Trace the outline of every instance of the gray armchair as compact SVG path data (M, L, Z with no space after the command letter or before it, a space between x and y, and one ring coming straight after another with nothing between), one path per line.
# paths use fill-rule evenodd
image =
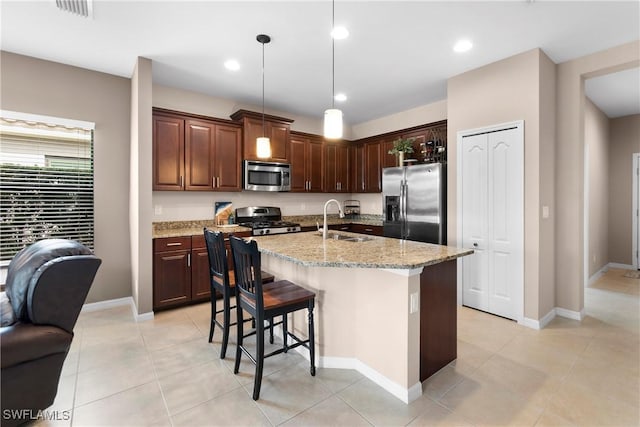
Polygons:
M2 305L2 324L0 328L1 400L2 426L16 425L30 420L53 403L56 395L61 370L73 338L73 330L79 314L101 262L90 250L78 242L59 239L46 239L38 242L20 251L12 260L8 268L6 284L6 295L0 295L0 299L5 301Z

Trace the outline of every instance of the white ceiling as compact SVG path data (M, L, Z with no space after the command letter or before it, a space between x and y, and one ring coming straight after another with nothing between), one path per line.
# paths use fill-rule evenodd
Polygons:
M0 0L1 30L0 47L4 50L122 76L130 78L137 56L153 59L153 79L157 83L256 105L261 103L261 45L254 39L259 32L269 34L273 41L265 47L266 108L317 117L331 104L331 1L326 1L115 1L93 0L93 18L84 18L56 9L54 0L26 1ZM335 7L336 25L346 25L351 37L335 42L335 92L345 92L350 99L337 105L344 111L346 123L354 124L446 98L446 81L449 77L536 47L542 48L553 61L558 63L635 40L640 39L640 2L582 1L437 2L429 1L337 1ZM451 47L461 36L472 40L474 48L466 54L455 54ZM237 58L242 68L237 72L226 71L222 63L229 58Z
M585 94L595 104L610 118L620 117L640 113L640 68L634 68L632 69L618 72L594 78L589 79L585 81Z

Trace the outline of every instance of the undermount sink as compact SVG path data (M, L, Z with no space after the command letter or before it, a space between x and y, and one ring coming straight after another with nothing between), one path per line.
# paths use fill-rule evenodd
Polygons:
M343 234L333 233L329 232L327 235L327 239L339 240L349 242L363 242L367 241L372 240L372 237L364 236L360 237L344 235Z

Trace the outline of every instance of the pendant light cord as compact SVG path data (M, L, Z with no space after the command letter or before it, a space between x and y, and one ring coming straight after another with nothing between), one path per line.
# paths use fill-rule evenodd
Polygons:
M263 130L262 135L264 138L265 134L265 121L264 111L265 89L265 75L264 46L265 42L262 42L262 132Z
M335 107L335 36L334 32L335 30L335 0L332 0L332 26L331 30L332 36L332 105L332 109L336 108Z

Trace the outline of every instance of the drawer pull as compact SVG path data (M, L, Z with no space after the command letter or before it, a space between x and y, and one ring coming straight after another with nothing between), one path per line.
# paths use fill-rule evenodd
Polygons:
M166 246L180 246L183 244L181 243L177 242L179 243L167 243Z
M365 228L365 231L370 232L372 232L374 230L370 228Z

